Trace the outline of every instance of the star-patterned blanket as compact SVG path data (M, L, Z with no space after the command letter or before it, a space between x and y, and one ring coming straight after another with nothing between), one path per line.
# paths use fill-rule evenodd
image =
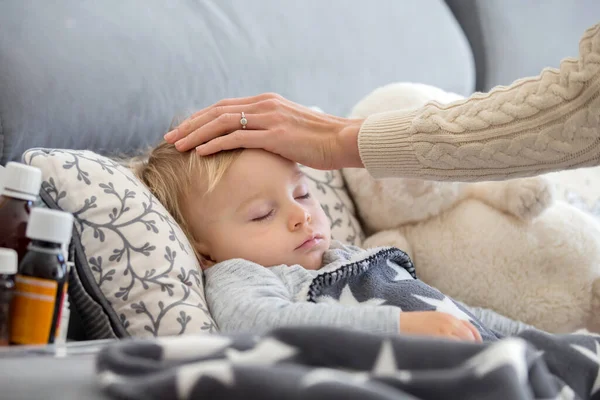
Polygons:
M489 329L461 305L446 296L436 289L417 279L414 266L407 254L399 249L390 247L364 251L354 254L352 258L338 257L328 265L325 272L321 273L313 280L308 289L307 296L308 301L318 303L328 303L335 302L352 306L359 304L384 305L392 305L398 307L403 311L438 311L450 314L459 319L469 321L480 331L482 338L486 341L497 340L501 335Z
M345 399L349 400L420 399L502 400L547 399L600 399L600 335L574 335L554 336L536 331L525 332L519 337L512 337L481 344L396 335L381 335L324 327L279 328L260 337L253 335L199 335L163 338L127 340L108 346L99 353L97 360L98 381L104 390L117 399L161 400L214 399Z

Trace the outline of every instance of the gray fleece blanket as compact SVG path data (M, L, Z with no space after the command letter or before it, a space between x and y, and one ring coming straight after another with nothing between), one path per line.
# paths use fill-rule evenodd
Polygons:
M438 311L450 314L461 320L469 321L478 329L484 341L497 340L501 335L487 328L462 306L436 289L416 278L414 265L406 253L396 248L382 248L363 252L353 255L339 251L335 262L329 263L325 270L316 277L309 286L306 300L317 303L322 302L327 303L332 301L351 306L362 304L379 305L392 305L398 307L403 311ZM344 259L343 256L350 257L360 257L356 259Z
M481 344L394 335L385 336L331 328L280 328L260 337L252 335L203 335L141 340L126 340L109 346L99 353L97 360L98 380L105 391L117 399L199 399L312 399L378 400L405 399L515 400L536 399L600 399L600 337L587 335L553 336L535 331L524 332L521 337L512 337Z

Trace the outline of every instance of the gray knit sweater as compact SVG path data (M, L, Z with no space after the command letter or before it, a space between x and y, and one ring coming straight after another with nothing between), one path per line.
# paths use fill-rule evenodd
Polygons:
M283 265L267 268L246 260L234 259L219 263L205 271L205 292L209 309L219 328L223 333L248 332L262 333L275 327L305 325L319 325L358 329L376 333L397 333L402 331L399 321L401 309L395 306L359 304L350 306L339 302L308 302L308 288L317 276L345 262L366 259L374 250L365 250L352 246L345 246L333 240L330 250L324 256L324 264L319 271L307 270L298 265L289 266ZM511 335L532 327L525 324L511 320L486 309L468 307L460 303L478 319L477 323L504 335Z

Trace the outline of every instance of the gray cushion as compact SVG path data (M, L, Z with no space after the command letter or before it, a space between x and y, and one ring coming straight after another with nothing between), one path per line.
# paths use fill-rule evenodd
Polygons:
M595 0L447 0L466 32L474 52L477 72L477 90L486 91L497 85L507 85L520 78L538 75L544 67L558 67L561 58L577 56L579 38L587 28L600 21L600 1Z
M85 343L88 348L72 343L68 354L75 354L70 357L53 357L52 354L44 353L44 349L30 350L29 355L25 352L19 353L20 348L14 347L10 348L11 353L5 353L2 360L2 374L0 374L0 387L2 387L2 398L14 400L32 400L36 399L53 400L109 400L114 398L109 396L98 387L96 379L95 354L91 353L94 349L90 343ZM84 353L82 355L77 354L78 350ZM106 341L100 344L107 345Z
M472 55L463 33L446 4L440 0L413 1L383 0L374 1L319 0L287 1L275 0L247 1L241 0L185 1L169 2L161 0L130 1L112 0L97 1L61 0L49 2L30 0L5 0L0 3L0 129L2 152L1 163L18 158L24 149L35 146L89 149L103 153L119 151L124 152L156 140L167 128L173 117L210 104L224 97L251 95L266 91L275 91L303 104L316 105L340 116L348 113L352 105L375 87L397 80L423 82L462 94L469 94L475 88Z

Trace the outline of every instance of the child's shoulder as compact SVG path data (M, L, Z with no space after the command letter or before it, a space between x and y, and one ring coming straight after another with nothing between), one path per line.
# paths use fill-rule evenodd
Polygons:
M204 275L207 280L213 280L228 277L234 277L244 279L253 277L264 272L268 274L268 269L251 261L243 259L232 259L220 262L204 270Z
M365 249L356 246L343 244L339 241L332 240L329 250L324 255L322 272L332 271L338 267L344 265L351 263L361 263L366 262L370 264L374 262L378 262L382 259L386 259L392 261L398 261L411 263L410 259L407 254L399 249L392 247L376 247Z
M329 250L333 250L344 251L350 253L356 253L360 252L365 251L363 248L356 246L342 243L341 241L332 239L330 243L330 245Z
M368 255L369 251L356 246L345 244L337 240L332 240L329 249L325 253L323 257L323 267L329 269L338 264L350 261L355 261L363 257Z

